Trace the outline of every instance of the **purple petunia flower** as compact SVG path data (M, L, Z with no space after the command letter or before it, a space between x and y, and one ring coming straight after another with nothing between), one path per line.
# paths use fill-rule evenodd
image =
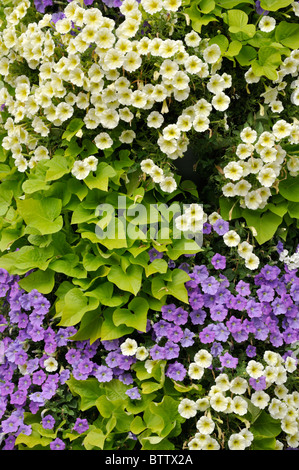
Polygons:
M165 359L165 352L164 347L160 346L157 344L155 344L150 350L150 354L153 360L161 360Z
M247 356L251 358L256 356L256 347L252 345L248 345L250 346L247 346L246 351Z
M45 10L47 6L52 6L53 4L53 0L34 0L34 4L36 9L39 13L45 13Z
M179 355L180 350L180 346L178 344L171 341L167 341L164 347L164 358L168 360L177 358ZM183 338L181 341L181 345L182 343L182 342Z
M238 363L238 358L236 358L231 355L227 352L224 355L219 357L222 367L231 368L236 368L236 367Z
M73 429L80 434L81 434L88 430L89 429L89 425L87 419L85 419L77 418L75 423Z
M270 12L268 11L263 9L260 4L261 4L260 0L256 0L255 5L256 12L260 15L266 15Z
M216 294L219 288L219 283L213 276L209 276L209 277L203 280L201 284L203 292L207 294L212 294L212 295Z
M61 439L57 438L50 443L50 449L53 450L64 450L65 448L65 444Z
M211 347L210 351L213 356L216 357L220 355L221 354L223 350L223 346L219 343L215 341Z
M52 416L48 414L42 418L42 425L44 429L53 429L55 424L55 420Z
M98 366L96 370L94 371L93 375L97 378L99 382L109 382L112 380L113 376L113 372L109 367L105 366L101 365L103 366Z
M206 311L203 310L203 309L200 309L196 310L192 310L189 315L190 317L190 319L193 325L202 325L204 322L207 315Z
M15 443L16 439L17 438L12 435L10 435L4 440L5 444L3 448L3 450L13 450L14 448Z
M182 381L185 377L187 372L185 368L182 364L177 361L175 361L175 362L169 365L166 372L166 376L176 381Z
M183 325L187 323L188 317L188 312L181 307L178 307L175 311L173 315L173 322L177 325Z
M195 333L194 333L187 328L185 328L183 336L181 340L180 339L180 343L185 349L185 347L189 347L193 345L194 344L194 340L193 339L195 335Z
M163 319L169 321L173 321L174 317L174 313L177 308L178 307L174 304L169 304L161 307L161 311L162 317Z
M266 378L263 376L261 376L257 379L255 379L252 377L249 378L249 383L252 388L257 391L259 390L263 390L265 389L267 385L266 384Z
M217 253L212 257L211 262L212 264L216 270L221 269L225 269L226 265L226 257L221 255L218 253Z
M156 259L160 259L163 258L163 252L160 252L154 248L152 248L148 253L150 258L150 262L152 262Z
M228 232L229 228L229 223L220 218L213 224L213 229L217 234L222 236L223 235Z
M141 399L141 396L139 392L138 387L134 387L130 389L129 389L125 392L127 396L128 396L132 399L139 400Z
M212 325L210 325L206 327L199 333L199 338L202 343L205 344L211 343L214 341L215 337L215 333L213 329Z
M216 341L225 342L228 338L230 336L230 332L223 322L219 322L213 326L214 338Z

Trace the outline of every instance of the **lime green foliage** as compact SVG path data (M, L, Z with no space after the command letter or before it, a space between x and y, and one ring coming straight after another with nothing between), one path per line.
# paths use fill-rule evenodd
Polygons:
M222 56L232 60L242 66L251 66L255 75L267 77L271 80L277 79L277 69L282 62L282 58L289 55L291 50L298 48L298 31L299 25L289 21L281 21L275 30L270 32L261 32L257 26L260 18L254 8L255 2L251 0L247 1L229 0L218 1L208 0L189 0L184 9L191 21L192 28L199 33L204 33L207 25L213 24L218 31L210 37L210 44L218 44L222 52ZM261 2L261 7L273 13L290 5L292 1L267 1Z

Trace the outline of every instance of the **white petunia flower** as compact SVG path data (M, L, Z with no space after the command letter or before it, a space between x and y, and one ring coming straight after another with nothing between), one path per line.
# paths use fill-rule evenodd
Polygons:
M246 196L251 188L251 184L246 180L242 179L235 184L234 189L235 195L240 196Z
M201 39L198 33L194 31L189 32L191 33L186 34L185 38L185 42L187 46L192 47L196 47L200 44L201 40Z
M121 353L125 356L132 356L136 353L138 346L137 342L134 339L128 338L120 345Z
M58 367L58 363L56 359L54 357L50 357L44 360L45 371L46 370L48 372L52 372L56 371Z
M263 201L258 191L256 190L252 191L249 191L246 195L244 199L245 206L249 209L254 210L258 209L260 205L261 205Z
M259 391L255 391L251 396L251 402L256 406L261 409L265 409L268 404L270 400L270 396L265 392L262 390L257 390Z
M258 256L253 253L252 253L247 257L245 259L245 265L248 269L253 270L257 269L259 265L260 261L258 257Z
M230 387L230 391L235 394L240 395L245 393L247 389L248 385L247 380L241 377L235 377L235 378L231 380Z
M90 171L90 169L88 165L85 161L75 161L71 172L77 179L81 180L85 179L88 175Z
M136 359L141 360L145 360L149 355L149 351L143 346L139 346L136 351L136 355L135 353Z
M98 163L98 159L95 156L91 155L90 156L86 158L83 160L87 165L89 167L90 171L96 171Z
M231 435L228 441L228 448L231 450L238 450L236 451L244 450L246 447L246 441L244 437L239 433L235 433Z
M204 442L202 446L202 450L218 450L220 449L220 445L215 438L213 438L209 435L205 441Z
M256 379L262 376L263 375L264 367L260 362L254 360L250 360L247 365L246 370L249 376L255 379Z
M211 102L214 108L219 111L224 111L229 107L230 99L228 95L227 96L224 92L220 92L214 95L212 102Z
M235 187L234 183L226 183L222 188L223 195L226 197L232 197L236 196Z
M119 137L119 140L123 143L132 143L136 136L135 132L132 130L124 130Z
M196 362L200 367L207 368L212 364L212 360L213 358L211 354L206 350L205 349L201 349L195 354L194 358L194 362Z
M210 404L209 397L205 397L198 399L196 402L198 411L204 412L205 411L209 408Z
M247 413L248 408L248 404L246 400L239 396L235 396L233 399L233 405L234 413L236 413L238 415L242 416Z
M212 44L204 49L203 53L203 57L206 63L211 64L212 64L216 63L221 56L221 51L220 47L216 44Z
M224 174L225 178L232 179L230 180L236 181L240 180L243 174L243 169L238 162L236 162L232 161L234 162L229 162L223 169Z
M200 380L204 374L204 368L199 366L198 364L194 362L195 363L190 363L188 370L188 374L191 379L196 380Z
M162 4L162 0L141 0L141 4L145 11L151 15L152 15L162 10L163 5Z
M165 192L171 193L176 190L177 186L177 184L174 178L170 176L166 177L165 177L160 184L161 189Z
M275 181L276 179L276 175L275 171L271 168L262 168L257 177L258 180L262 186L267 187L271 187Z
M182 399L178 406L178 411L180 415L184 418L188 419L194 417L197 413L197 406L195 401L185 398L183 399Z
M220 393L215 393L214 395L210 397L210 405L215 411L222 412L226 410L228 402L228 400L223 394L219 392Z
M285 120L281 119L282 120L278 120L274 125L273 124L272 131L275 137L279 140L289 136L292 129L292 125L286 122Z
M240 136L241 140L246 144L252 144L256 141L257 137L257 132L250 127L248 126L241 131Z
M94 140L95 144L98 148L102 150L107 148L111 148L112 144L113 146L113 141L109 135L109 134L104 132L97 135Z
M246 241L244 241L238 245L238 253L242 258L247 259L249 255L251 255L253 250L253 246Z
M266 32L270 32L274 30L276 25L276 19L267 15L263 15L259 23L259 27L261 31Z
M197 421L196 426L196 427L201 434L208 435L212 434L213 430L214 432L215 425L214 421L210 418L207 416L203 416Z

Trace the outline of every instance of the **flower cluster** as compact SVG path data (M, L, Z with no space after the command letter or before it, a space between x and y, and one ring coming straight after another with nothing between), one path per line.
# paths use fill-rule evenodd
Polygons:
M287 265L290 270L297 270L299 266L299 248L298 246L296 250L291 256L289 252L289 251L285 249L282 243L278 243L277 250L279 254L279 260Z
M299 142L299 127L297 123L290 124L282 118L275 122L271 131L262 131L259 136L257 131L248 126L243 129L240 134L240 141L236 148L236 154L238 160L229 162L223 169L224 177L229 181L224 184L222 191L225 197L238 197L241 207L253 210L259 209L263 209L267 204L271 195L271 189L275 184L281 173L282 169L286 163L288 171L292 176L297 176L299 169L299 159L295 156L291 156L286 160L287 152L283 148L282 142L294 144Z
M124 21L119 24L102 14L98 7L85 9L75 1L70 2L58 18L47 14L38 22L19 28L30 4L29 0L24 0L6 17L5 28L0 32L1 45L0 71L4 84L0 92L0 104L8 114L4 127L6 132L2 145L7 151L11 151L17 169L21 172L30 171L41 160L50 158L44 143L52 128L63 128L74 115L82 118L86 131L92 133L91 138L100 151L112 147L114 141L129 144L136 141L136 122L142 119L153 134L152 139L153 150L160 160L166 157L173 160L183 156L189 144L188 132L202 133L210 128L209 116L213 109L221 113L228 108L231 99L225 92L232 84L231 76L226 73L219 74L222 62L220 47L216 44L210 45L194 31L188 32L183 40L152 38L139 34L143 24L142 11L151 16L157 13L165 16L169 13L174 19L181 0L142 1L126 0L118 7ZM172 192L176 187L170 174L162 181L163 171L154 165L154 178L165 192ZM90 169L89 162L81 161L75 163L72 173L77 179L84 179ZM37 77L33 84L25 73L16 77L12 70L17 63L25 63ZM175 121L171 121L169 104L187 102ZM190 104L188 99L192 89L200 87L207 91ZM153 70L151 76L141 79L142 70L149 67ZM57 43L62 53L54 54ZM14 95L10 93L10 85L15 89Z
M246 267L251 270L256 270L260 263L259 257L253 252L254 246L247 241L241 241L241 238L237 231L230 228L229 222L222 219L221 215L217 212L212 212L209 216L204 212L201 205L197 204L191 204L182 215L178 216L175 220L176 228L182 232L195 233L201 233L206 236L211 234L218 235L222 237L224 243L224 247L235 248L241 259L243 259ZM218 263L214 265L215 269L224 269L225 265L225 260L220 263L220 259L226 259L218 253Z
M245 413L247 408L239 388L244 382L244 377L238 379L238 371L243 370L245 365L249 385L254 391L249 399L258 407L269 406L269 413L281 421L282 430L286 433L288 445L297 446L298 424L290 414L295 407L294 417L298 415L295 394L286 391L287 373L292 374L297 370L297 359L292 351L285 351L299 340L298 306L299 300L299 285L297 271L272 265L264 265L254 277L232 283L224 274L228 260L217 252L211 259L211 270L204 264L195 264L195 258L188 256L187 261L177 265L172 262L171 267L185 270L191 279L186 283L190 305L181 306L174 302L163 305L160 311L148 318L146 333L135 332L133 336L106 341L79 341L71 338L77 332L75 327L60 328L49 321L50 302L36 290L26 293L18 285L18 277L10 276L5 270L1 270L1 294L4 300L1 317L1 331L4 337L1 343L0 387L1 401L1 430L5 437L4 449L14 448L15 438L20 434L31 434L31 426L24 423L24 414L27 410L34 414L48 408L58 392L65 388L70 375L81 382L93 376L101 383L116 379L128 386L127 395L133 400L138 400L142 397L135 371L135 363L142 361L148 374L159 361L165 362L165 376L175 382L202 382L208 380L210 389L207 396L199 398L195 410L219 412ZM202 436L198 435L188 443L191 449L218 446L213 440L206 442ZM42 424L45 429L53 424L53 415L42 413ZM238 395L230 400L222 387L228 374L229 391ZM231 448L250 446L249 440L246 445L238 434ZM65 443L56 436L50 448L64 448ZM74 430L83 428L89 424L77 417ZM203 418L198 425L199 433L207 437L211 433L203 432L205 426ZM214 387L211 383L211 372L220 374ZM186 417L186 403L182 401L178 410ZM270 386L275 387L276 398L270 393L265 392ZM280 355L271 351L271 347L285 352ZM190 359L186 360L186 351L191 351ZM286 414L279 414L280 404ZM263 366L262 355L267 364Z
M231 414L243 417L252 406L258 410L267 410L272 418L279 420L281 428L285 435L286 442L290 448L297 448L299 444L299 393L295 390L290 392L286 385L289 378L297 368L297 360L289 355L282 356L278 353L266 349L260 362L252 359L248 361L245 372L242 376L236 375L230 378L225 368L215 377L215 381L206 395L196 400L185 398L181 400L179 407L180 414L187 419L195 417L198 413L202 414L196 423L197 432L188 440L188 449L193 450L219 450L221 446L221 439L216 434L216 424L227 415ZM250 446L254 438L254 434L250 430L249 422L246 426L226 437L226 445L229 450L244 450ZM208 367L212 360L212 356L205 351L199 351L194 358L195 364L201 371ZM283 449L282 440L276 439L276 450Z

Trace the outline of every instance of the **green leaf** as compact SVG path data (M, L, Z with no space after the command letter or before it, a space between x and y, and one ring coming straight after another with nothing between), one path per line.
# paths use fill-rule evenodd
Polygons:
M279 42L285 46L291 48L291 49L295 49L299 48L299 24L297 23L291 23L283 21L281 21L278 25L275 30L275 38L277 42Z
M126 309L119 308L114 311L113 316L113 321L116 326L123 324L127 326L138 330L144 332L146 331L147 321L147 314L149 307L148 303L145 298L140 297L136 297L128 304L128 308Z
M257 241L260 245L270 240L275 234L282 221L282 217L279 216L269 211L262 214L246 209L241 212L247 223L248 227L254 227L258 233L255 237Z
M120 266L112 266L110 271L107 277L109 281L115 284L118 288L122 290L127 291L135 295L139 292L142 282L142 276L143 268L138 265L130 265L125 272Z
M188 303L188 292L185 286L185 284L190 278L188 274L184 271L180 269L174 269L172 272L172 280L168 282L167 283L167 289L169 294L182 301L183 302Z
M168 264L166 260L162 259L155 259L153 262L146 266L145 267L145 272L147 277L156 272L165 273L166 273L168 268Z
M230 9L229 10L242 3L242 4L245 3L254 4L254 1L252 0L219 0L216 4L226 9Z
M101 395L105 393L104 389L100 387L99 381L95 378L89 378L86 380L78 380L71 376L72 377L68 380L66 382L72 394L80 397L80 410L85 411L95 406L98 399Z
M286 7L292 3L294 1L292 0L261 0L261 4L260 5L264 10L275 11Z
M229 43L228 39L223 34L219 34L210 39L209 44L209 45L216 44L218 45L220 49L222 54L224 54L228 47Z
M134 434L137 435L139 434L146 429L146 426L144 422L140 416L136 416L132 422L130 427L130 431Z
M288 204L288 211L289 215L293 218L295 218L299 219L299 204L296 202L291 202L291 200Z
M94 290L86 292L86 296L93 297L97 298L100 302L102 304L106 306L113 307L117 307L126 303L129 297L129 293L123 293L125 292L120 293L114 292L115 288L114 284L110 282L105 282L97 286Z
M74 278L86 278L87 272L79 262L79 257L73 253L69 253L63 256L58 257L52 261L49 266L53 271L61 273Z
M47 169L45 180L47 182L56 180L60 178L71 171L71 167L74 161L74 159L70 161L70 159L68 159L62 154L63 155L58 154L60 155L55 155L49 160L44 164L49 168Z
M59 325L64 326L71 326L75 325L80 322L83 316L87 311L94 310L98 307L99 303L98 299L91 298L88 304L87 298L82 291L78 288L73 288L67 292L64 298L64 304L61 311L61 320Z
M281 432L281 427L280 420L272 418L269 414L262 410L262 411L254 423L250 428L250 430L253 434L255 439L253 445L257 442L260 447L263 439L272 439L278 436ZM266 443L269 444L269 441Z
M43 248L32 246L25 246L14 252L9 252L1 257L1 267L11 273L16 274L26 274L29 270L38 268L45 272L49 264L54 253L53 247L47 247Z
M89 189L93 189L96 188L103 191L108 191L108 184L109 178L115 177L116 173L116 172L113 168L113 167L109 165L105 162L102 162L98 164L97 169L94 176L91 172L84 180L85 184L87 185Z
M238 61L241 66L246 66L251 65L252 61L257 57L257 51L252 47L248 45L243 45L241 50L240 51L236 56L236 60Z
M61 230L63 225L63 220L60 214L62 205L61 200L57 198L48 198L40 200L30 198L17 201L17 207L21 216L27 225L36 229L43 235L57 232Z
M231 43L230 41L228 48L224 54L227 57L232 57L237 56L240 52L242 48L242 44L240 41L234 40Z
M242 213L242 211L239 206L238 202L233 200L230 198L222 197L222 195L219 199L220 210L220 214L223 220L229 221L230 220L241 217Z
M230 27L236 28L236 31L233 32L241 31L244 26L248 24L248 16L244 11L236 9L233 9L228 11L228 23Z
M32 425L32 431L30 435L26 435L21 433L17 436L15 443L16 446L21 444L25 444L28 448L32 449L37 446L43 446L43 447L47 446L53 441L53 437L47 437L41 436L39 432L38 431L34 429L34 425Z
M254 450L265 450L263 451L271 450L275 450L276 446L276 439L273 437L274 438L255 437L251 445L251 449Z
M215 7L215 1L213 0L200 0L198 4L198 7L202 13L206 14L211 12Z
M81 120L83 119L75 118L71 120L62 136L62 139L66 139L66 140L70 141L75 134L84 126L84 122Z
M89 432L86 436L83 441L83 445L85 446L87 450L90 450L94 448L94 447L99 448L103 450L106 437L102 430L100 429L94 429Z
M281 57L280 52L275 47L264 46L259 49L258 55L258 59L255 59L252 63L252 69L254 74L258 76L264 75L271 80L276 80L278 75L276 68L281 64Z
M110 308L103 313L104 319L101 329L101 340L111 340L116 339L131 333L135 330L134 329L123 324L117 326L113 323L112 314L113 310L114 309Z
M279 193L286 199L293 202L299 202L299 176L295 177L288 176L287 179L284 180L279 183Z
M97 339L101 337L101 329L103 320L99 313L99 312L90 311L85 313L82 318L80 323L80 327L76 334L69 338L73 341L82 341L89 340L90 344L94 343Z
M19 283L20 287L29 293L33 289L37 289L40 293L45 294L49 294L53 289L55 282L55 272L50 269L45 270L47 271L37 270L31 273L27 276L20 280Z

